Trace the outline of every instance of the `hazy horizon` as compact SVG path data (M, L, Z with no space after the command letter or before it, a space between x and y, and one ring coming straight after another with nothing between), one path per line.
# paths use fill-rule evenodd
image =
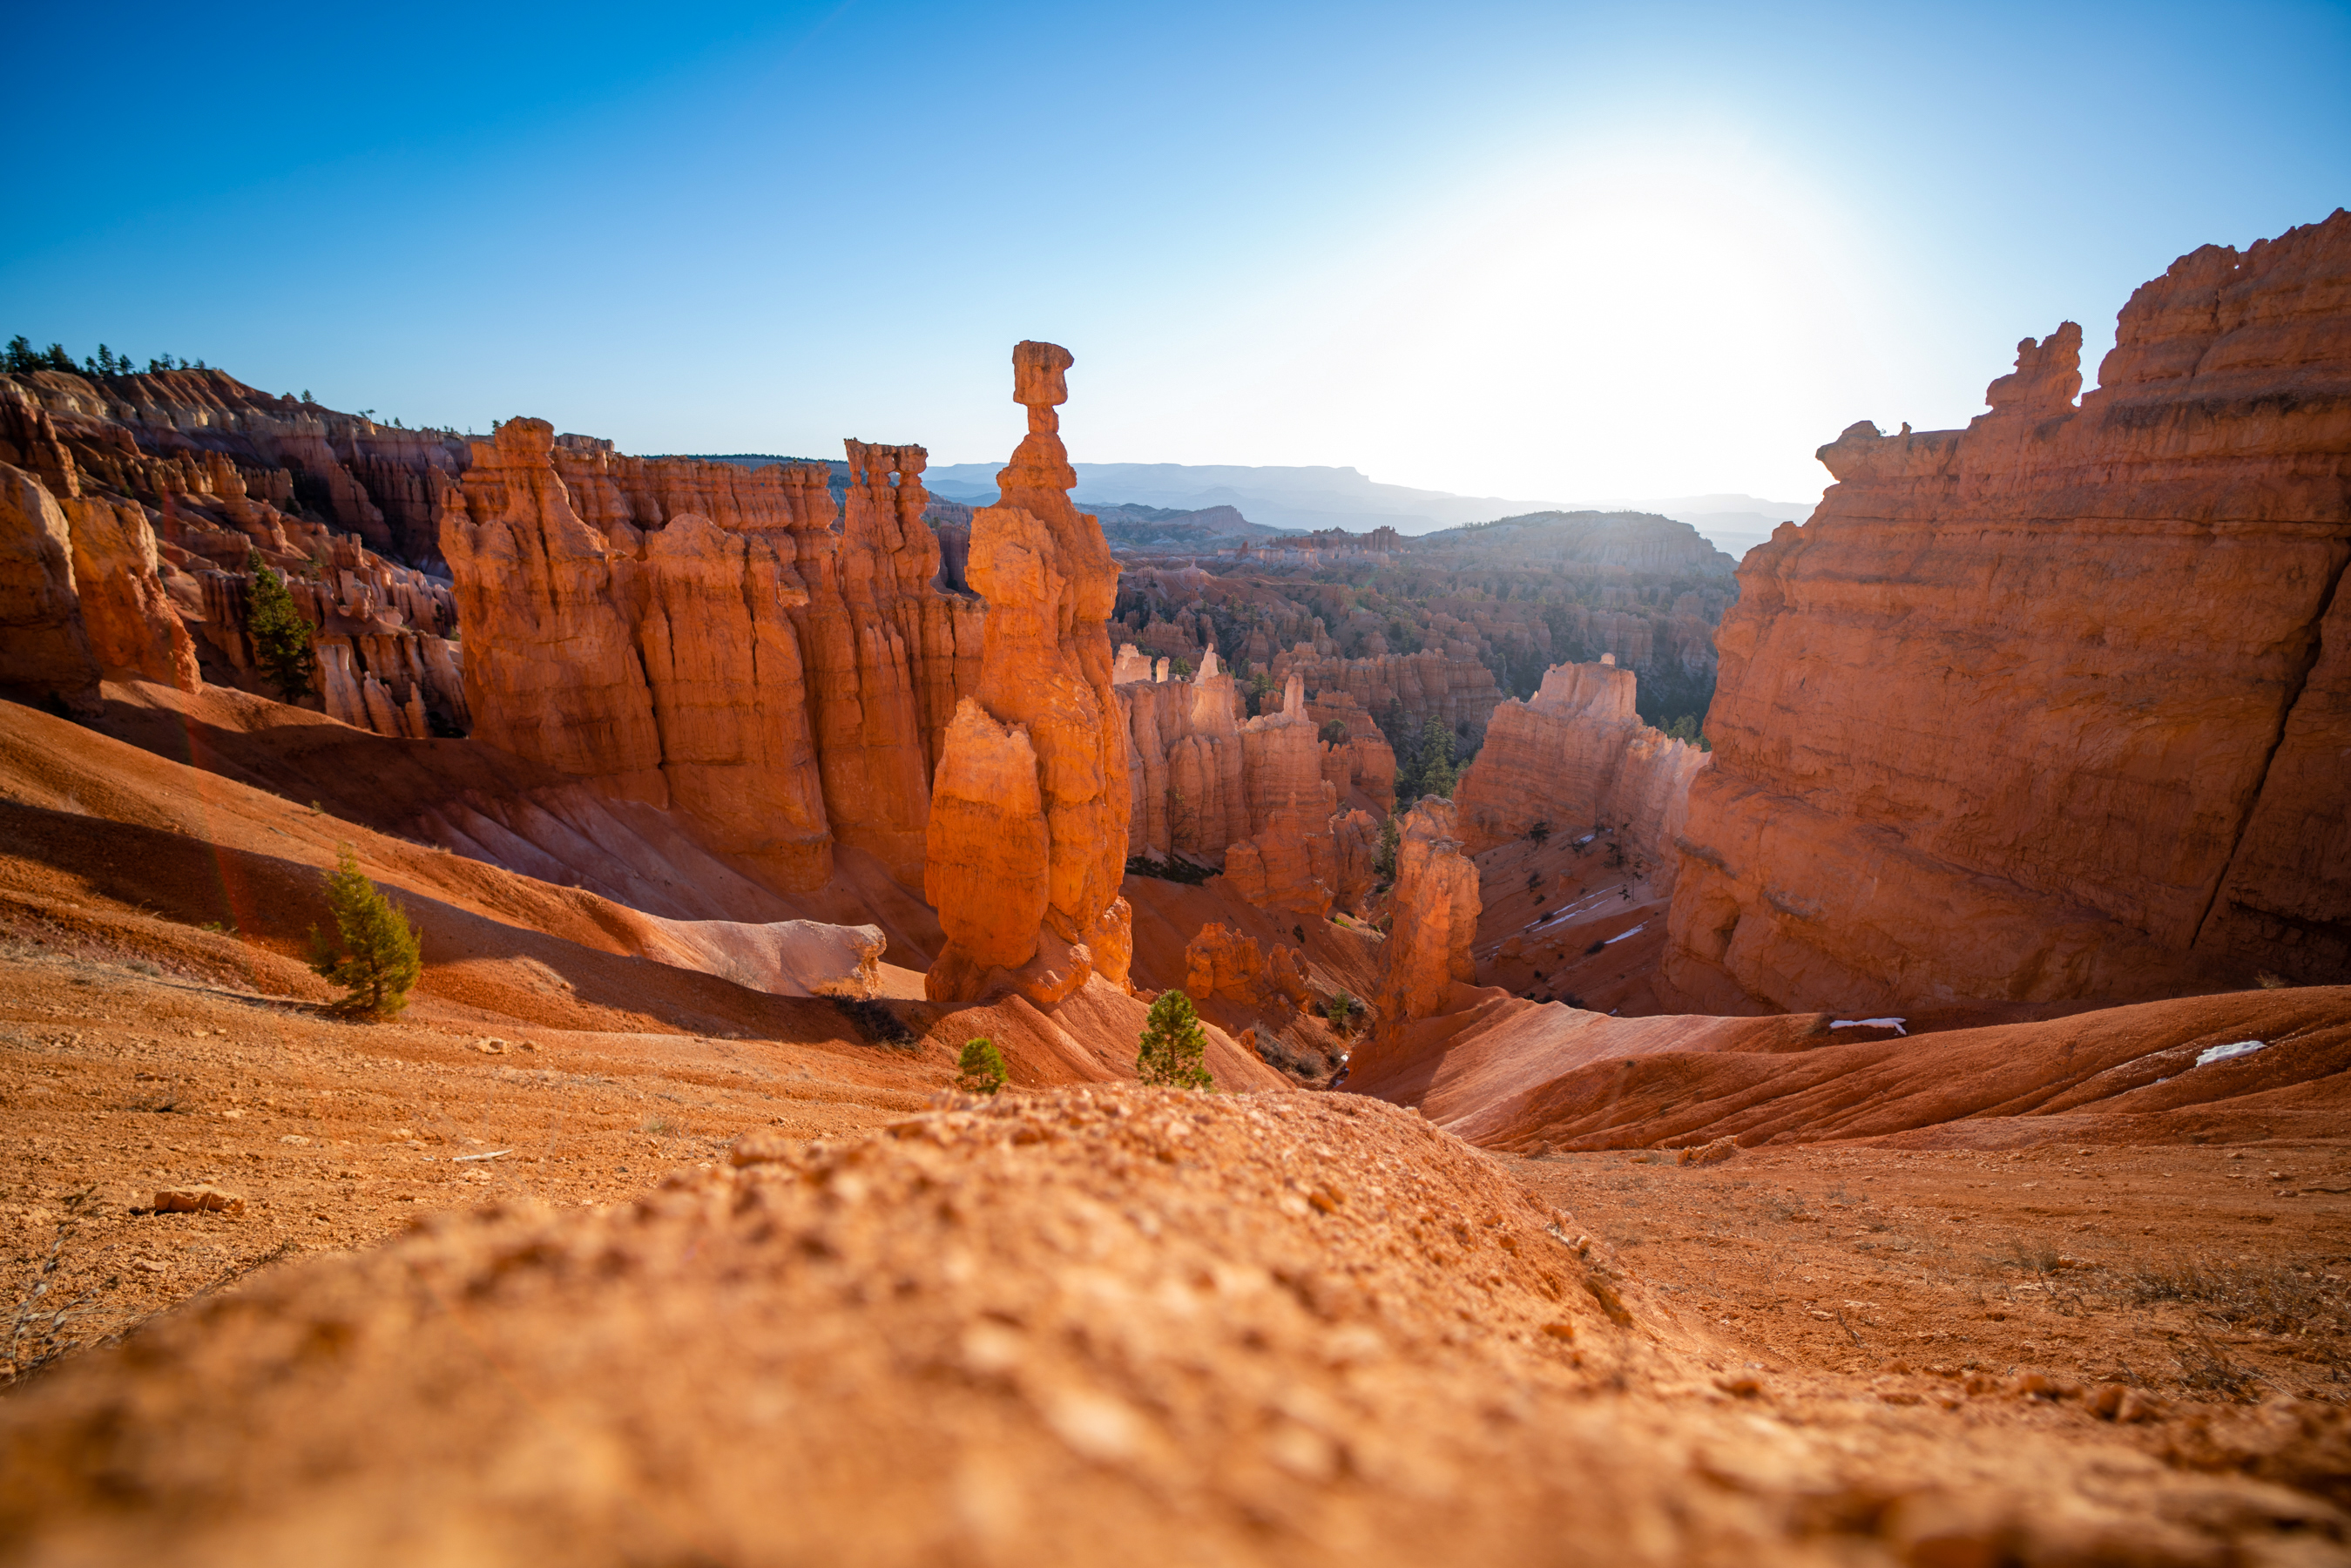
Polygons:
M266 389L460 428L525 412L636 451L837 452L841 436L922 443L946 465L1004 461L1022 429L1008 392L1011 343L1045 337L1075 353L1064 433L1085 461L1353 467L1381 483L1474 497L1816 496L1826 478L1811 454L1856 418L1929 428L1964 424L2022 339L2080 321L2089 383L2129 290L2201 244L2247 244L2325 217L2351 190L2351 18L2340 5L1987 7L1913 16L1846 6L1191 7L1177 15L1052 6L715 5L662 16L589 4L559 18L422 4L399 17L285 6L40 8L18 21L20 223L0 250L0 334L208 361ZM93 94L82 63L103 59L106 81L202 83L201 103L158 114Z

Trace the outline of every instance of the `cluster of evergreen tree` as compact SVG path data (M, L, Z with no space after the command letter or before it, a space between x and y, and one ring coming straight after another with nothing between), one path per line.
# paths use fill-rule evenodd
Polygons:
M118 355L106 344L100 344L96 354L76 363L61 344L52 342L46 350L36 350L27 337L20 334L11 339L4 350L0 350L0 368L14 373L52 371L107 377L135 373L136 368L130 355ZM149 374L176 369L208 369L203 361L182 361L168 353L149 359L146 368Z
M1386 713L1376 719L1397 759L1396 808L1402 812L1424 796L1432 794L1449 799L1477 747L1463 747L1453 728L1437 716L1431 716L1416 730L1412 727L1399 703L1392 703Z

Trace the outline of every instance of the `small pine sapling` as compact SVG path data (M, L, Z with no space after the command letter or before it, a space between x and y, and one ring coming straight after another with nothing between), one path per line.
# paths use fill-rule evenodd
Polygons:
M1152 1007L1138 1042L1137 1071L1140 1082L1146 1086L1182 1088L1208 1088L1214 1082L1204 1064L1207 1041L1189 998L1180 989L1170 989L1161 994Z
M1343 1039L1348 1035L1358 1006L1355 998L1348 991L1341 990L1330 998L1326 1005L1326 1015L1332 1031Z
M336 921L340 943L329 942L314 925L309 931L309 965L314 971L348 992L336 1005L340 1011L387 1018L404 1009L408 992L421 977L421 951L417 932L402 912L381 894L360 870L350 844L338 845L337 869L326 877L327 900Z
M1009 1075L1000 1052L989 1038L981 1037L968 1040L961 1050L958 1064L957 1088L965 1092L993 1096L1005 1087Z
M260 668L285 702L295 702L310 691L315 667L311 624L299 613L281 577L263 561L257 551L249 551L247 568L253 579L247 591L248 628Z

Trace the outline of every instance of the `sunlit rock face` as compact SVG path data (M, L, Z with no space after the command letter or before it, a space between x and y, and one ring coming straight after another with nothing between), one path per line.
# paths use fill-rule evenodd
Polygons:
M1406 1023L1446 1010L1456 986L1472 984L1476 974L1471 950L1480 907L1478 868L1464 855L1453 802L1434 796L1422 799L1405 817L1399 841L1392 930L1383 949L1381 982L1376 998L1381 1042L1388 1040Z
M2243 252L2211 246L2183 257L2125 307L2097 387L2077 405L2079 329L2026 343L1967 430L1887 434L1858 423L1819 454L1837 479L1808 525L1786 525L1743 560L1740 601L1720 629L1721 683L1706 727L1716 756L1693 784L1665 975L1689 1006L1705 1009L1888 1009L1953 998L2139 998L2252 981L2263 970L2307 982L2351 976L2351 607L2340 588L2351 550L2351 214L2340 213Z
M1671 871L1674 841L1683 827L1690 782L1708 762L1706 754L1643 723L1634 712L1636 675L1610 663L1558 664L1547 672L1541 688L1528 702L1506 701L1495 710L1481 749L1463 777L1455 795L1464 843L1472 856L1525 835L1540 822L1566 837L1606 830L1630 856Z
M1095 974L1123 988L1133 947L1128 906L1117 894L1127 853L1129 737L1112 689L1113 654L1106 627L1118 572L1095 517L1077 511L1067 495L1075 481L1057 426L1071 356L1056 345L1023 341L1014 351L1015 399L1029 411L1029 433L998 478L999 501L974 514L967 576L987 605L976 690L957 706L937 773L955 807L930 815L925 887L949 940L925 978L934 1000L968 1000L1007 982L1040 1005L1059 1001Z
M385 518L413 524L455 490L452 435L378 426L371 420L262 393L217 371L101 375L46 370L0 374L0 463L15 472L0 497L0 575L21 577L31 593L21 610L0 606L12 637L0 653L0 681L36 697L88 708L102 678L153 682L193 695L210 682L281 696L259 674L248 618L254 556L281 577L298 613L310 623L319 668L315 688L300 697L346 723L413 739L467 729L453 596L423 569L376 554L396 541ZM64 524L62 555L54 554L51 524ZM389 514L354 475L370 474ZM401 497L417 497L423 513L402 512Z
M442 528L465 631L467 698L481 738L635 799L685 810L718 852L743 857L778 887L811 889L829 878L835 841L869 849L903 884L921 882L932 774L957 698L977 675L981 606L940 583L941 550L923 521L922 448L847 443L851 474L844 505L836 509L823 464L779 464L750 470L722 463L624 457L607 442L556 434L543 420L514 419L474 448L462 498Z

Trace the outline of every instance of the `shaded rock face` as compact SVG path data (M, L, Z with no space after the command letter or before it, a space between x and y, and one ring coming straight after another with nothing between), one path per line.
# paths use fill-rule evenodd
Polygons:
M1041 1006L1061 1001L1094 973L1123 988L1133 949L1128 907L1118 893L1127 852L1128 740L1112 689L1113 655L1106 627L1118 572L1096 519L1075 509L1067 494L1075 482L1057 426L1071 356L1056 345L1025 341L1014 350L1015 399L1029 410L1029 433L998 478L999 501L974 514L967 575L987 605L976 687L957 702L938 766L939 790L955 807L929 814L925 891L950 940L925 977L933 1000L970 1000L1008 983Z
M1665 976L1694 1009L1889 1009L1946 999L2133 998L2251 981L2259 970L2314 983L2351 975L2351 623L2341 585L2351 552L2351 214L2343 213L2243 252L2210 246L2183 257L2126 306L2097 389L2074 406L2079 332L2070 325L2021 352L1968 430L1882 435L1865 422L1819 453L1838 481L1806 527L1784 526L1741 565L1741 599L1721 629L1722 682L1707 725L1716 760L1693 784Z
M329 455L328 435L412 448L413 467L377 467L408 476L421 494L435 481L453 489L437 433L384 430L369 421L261 394L215 371L93 378L47 371L0 377L0 463L17 463L68 524L74 616L89 650L79 675L86 695L102 676L151 680L193 693L208 681L277 695L258 675L246 614L253 554L284 576L297 608L312 624L319 681L308 702L356 727L406 738L462 732L467 727L453 599L443 581L370 551L351 517L382 519L348 470ZM0 679L63 695L72 682L47 667L53 653L12 648ZM37 506L8 506L0 522L18 550L33 549Z
M1164 660L1151 661L1131 644L1121 649L1114 669L1124 677L1113 689L1128 739L1129 846L1136 853L1161 857L1176 852L1221 867L1238 895L1262 907L1324 918L1335 905L1354 910L1370 890L1378 822L1368 811L1340 810L1340 793L1357 752L1339 753L1322 739L1298 675L1288 678L1281 709L1243 722L1240 693L1212 649L1192 679L1168 681ZM1389 753L1386 793L1393 793L1393 756Z
M33 473L0 465L0 639L7 653L0 679L26 693L79 707L94 700L99 672L82 612L73 567L72 543L67 518L52 495Z
M1271 667L1274 679L1284 680L1294 674L1317 693L1343 692L1375 719L1384 719L1395 708L1414 729L1435 716L1465 736L1482 730L1503 696L1490 671L1471 654L1449 653L1432 649L1415 653L1350 659L1320 656L1305 647L1275 654Z
M1262 1008L1280 997L1294 1007L1307 1007L1312 1001L1299 948L1281 943L1260 945L1256 939L1217 922L1204 926L1186 947L1186 993L1196 1002L1217 998Z
M831 877L835 841L872 850L894 877L910 886L921 877L932 772L962 682L975 674L980 606L935 587L940 551L921 518L923 449L848 443L852 477L837 535L827 465L778 464L754 469L722 463L622 456L607 442L555 434L547 422L517 418L476 446L443 536L465 631L467 698L482 739L640 801L682 809L708 831L712 849L745 857L778 887L810 890ZM958 639L976 651L958 664Z
M1640 721L1635 712L1636 675L1605 663L1561 664L1547 671L1541 690L1525 703L1506 702L1495 710L1482 747L1454 794L1467 853L1476 855L1526 834L1540 821L1566 837L1607 829L1630 857L1670 869L1677 859L1673 844L1685 824L1689 785L1709 760L1697 747L1671 739Z
M1380 1033L1374 1049L1412 1021L1445 1011L1455 986L1474 983L1475 970L1471 949L1479 912L1479 872L1463 852L1453 802L1434 796L1422 799L1405 817L1398 847L1392 928L1384 948L1377 1006Z

